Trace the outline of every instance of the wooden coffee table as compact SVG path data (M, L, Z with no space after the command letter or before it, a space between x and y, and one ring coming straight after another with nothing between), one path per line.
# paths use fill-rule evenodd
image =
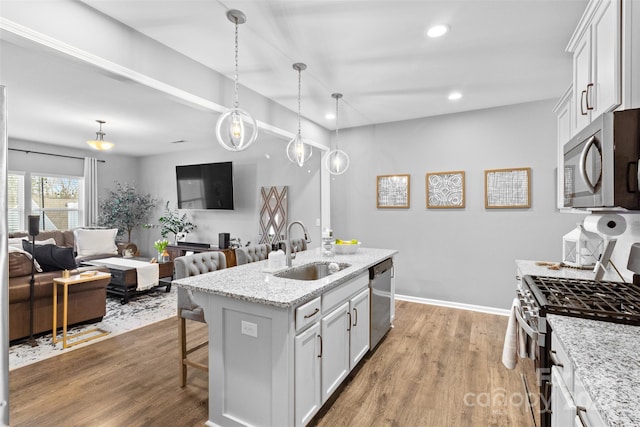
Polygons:
M110 277L111 274L103 272L90 272L96 274L83 273L65 278L61 277L53 279L53 311L52 340L54 345L58 342L57 323L57 285L63 286L63 310L62 323L63 331L62 340L63 348L67 348L88 341L107 335L109 332L98 328L94 328L71 335L67 335L68 315L68 290L69 286L81 285L85 283ZM72 343L68 343L68 340L91 334L93 334L82 339L76 340Z
M94 266L104 266L108 268L111 274L111 281L107 288L108 293L122 297L121 304L127 304L130 298L142 294L146 294L150 290L141 291L137 291L137 273L135 267L130 267L100 262L94 261L85 261L81 265ZM170 292L174 266L172 261L157 264L159 268L159 283L153 288L165 287L165 292ZM147 262L149 262L150 258L140 257L127 258L126 259Z

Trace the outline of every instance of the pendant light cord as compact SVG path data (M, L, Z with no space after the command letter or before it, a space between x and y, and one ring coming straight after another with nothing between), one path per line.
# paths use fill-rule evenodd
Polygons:
M298 135L301 135L301 70L299 67L298 72Z
M339 121L338 123L339 117L339 101L340 97L336 97L336 151L339 147Z
M239 74L238 71L238 20L236 17L235 22L235 82L234 87L235 95L234 108L239 108L238 85Z

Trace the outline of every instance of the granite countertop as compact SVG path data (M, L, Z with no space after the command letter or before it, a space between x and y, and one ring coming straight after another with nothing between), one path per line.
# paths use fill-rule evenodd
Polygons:
M553 334L562 344L572 362L575 372L579 377L607 425L614 426L640 426L640 420L640 348L640 326L635 326L556 315L548 315L547 319L553 330Z
M304 281L280 278L273 276L273 272L265 272L269 264L266 260L172 281L175 285L196 291L229 297L250 302L281 307L294 307L317 296L330 289L355 277L377 263L394 255L399 251L390 249L359 248L357 253L349 255L337 254L331 257L325 257L313 250L299 252L293 262L293 267L315 262L327 262L348 263L352 266L321 279L313 281Z
M527 260L516 260L516 266L522 275L543 276L552 277L594 280L595 274L592 269L585 270L581 269L566 267L562 267L558 270L552 270L547 267L549 266L540 266L536 265L537 261ZM601 280L606 281L614 281L618 282L623 280L610 267L605 273Z

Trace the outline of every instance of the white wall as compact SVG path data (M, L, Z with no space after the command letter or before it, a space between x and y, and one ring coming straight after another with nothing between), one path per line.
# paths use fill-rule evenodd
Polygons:
M173 154L150 156L140 159L137 178L141 191L150 193L161 200L151 217L154 224L164 211L164 205L168 200L172 208L177 207L177 193L175 171L175 166L202 163L232 161L234 169L234 195L235 209L231 211L209 210L181 210L179 214L186 213L198 228L187 236L187 241L217 244L219 232L229 232L232 238L239 237L243 245L250 241L256 245L259 240L260 187L288 185L288 222L299 219L306 225L313 243L311 247L319 246L320 237L320 227L316 226L316 219L320 219L320 153L316 148L309 162L302 168L288 161L285 150L287 142L264 138L257 141L244 152L229 152L223 149L213 140L207 152L184 150L179 155ZM141 237L137 243L142 253L153 254L153 241L160 239L160 229L142 230ZM294 237L302 237L302 233L297 227L291 231Z
M106 193L106 189L114 187L115 181L136 185L136 174L138 162L136 158L115 155L89 150L80 150L50 144L13 139L9 139L7 147L16 149L36 151L46 153L76 157L80 157L81 159L69 158L32 153L28 154L20 151L8 150L8 171L19 171L32 173L44 173L56 175L83 177L84 171L84 165L83 156L94 157L106 161L98 163L98 183L100 198ZM131 237L134 242L135 230Z
M351 169L332 181L332 223L335 237L362 240L365 246L399 249L396 261L397 293L426 298L508 309L514 296L515 276L514 259L561 260L562 236L574 228L581 215L559 213L555 206L556 194L556 123L552 111L554 100L530 103L340 131L340 145L351 157ZM484 169L531 167L531 209L484 209ZM466 174L466 207L462 209L426 209L425 173L464 170ZM411 174L411 209L376 209L376 175Z

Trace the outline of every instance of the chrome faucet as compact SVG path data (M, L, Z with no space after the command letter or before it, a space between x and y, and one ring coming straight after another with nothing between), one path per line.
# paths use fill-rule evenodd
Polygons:
M308 232L304 224L300 221L293 221L288 225L287 229L286 240L284 241L285 247L286 265L291 268L292 264L292 259L295 259L295 253L292 253L291 236L291 229L294 224L298 224L302 227L304 234L305 241L308 243L312 242L308 236Z

